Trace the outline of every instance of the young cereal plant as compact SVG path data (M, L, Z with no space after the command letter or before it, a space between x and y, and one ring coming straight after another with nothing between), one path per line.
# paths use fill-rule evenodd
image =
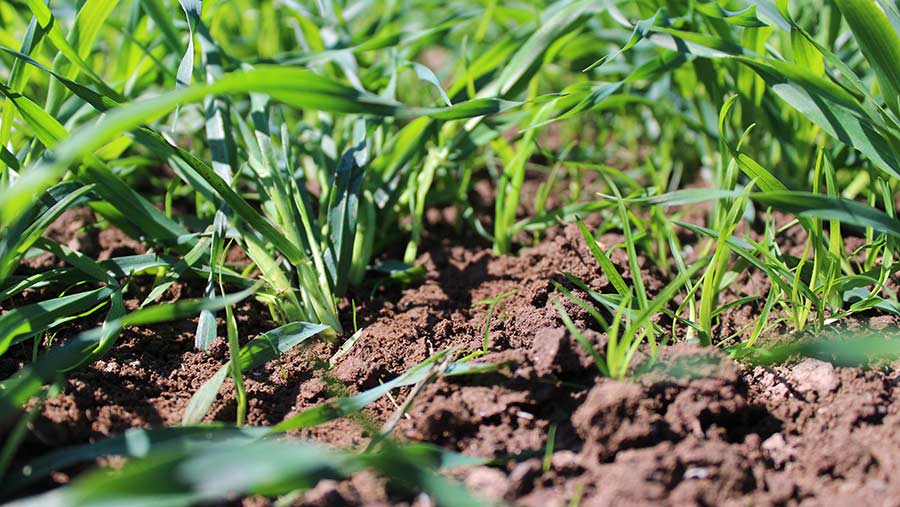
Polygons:
M606 335L607 341L604 353L600 352L574 323L568 312L557 297L552 297L552 302L565 326L579 344L591 355L600 374L615 379L625 379L629 374L632 360L641 345L646 342L649 347L651 358L656 358L664 333L652 319L662 313L666 313L668 304L689 284L691 279L703 266L703 261L695 263L679 274L667 285L654 296L643 293L642 303L636 303L636 290L643 290L643 283L635 283L633 288L629 286L585 224L579 220L578 224L582 234L601 270L615 290L617 294L604 294L592 289L582 280L569 274L565 275L568 280L585 293L593 300L593 304L574 294L559 282L551 281L557 290L567 299L587 312ZM607 311L612 313L612 318L608 321L593 305L598 303ZM680 307L673 315L681 313Z

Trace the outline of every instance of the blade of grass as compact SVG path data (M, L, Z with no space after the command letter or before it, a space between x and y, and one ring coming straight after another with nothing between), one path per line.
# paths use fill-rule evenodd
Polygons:
M182 425L186 426L196 424L202 421L216 397L226 377L230 375L234 378L241 372L255 368L275 359L300 344L326 331L328 327L321 324L314 324L303 322L298 322L285 325L265 333L241 347L237 355L238 361L230 360L215 373L192 397L186 409L182 419Z

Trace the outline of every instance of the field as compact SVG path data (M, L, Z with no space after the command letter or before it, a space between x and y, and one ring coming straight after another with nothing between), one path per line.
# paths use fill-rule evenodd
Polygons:
M445 506L514 505L542 507L900 505L900 324L897 193L900 182L900 5L891 0L543 0L437 2L430 0L6 0L0 6L0 500L10 506Z

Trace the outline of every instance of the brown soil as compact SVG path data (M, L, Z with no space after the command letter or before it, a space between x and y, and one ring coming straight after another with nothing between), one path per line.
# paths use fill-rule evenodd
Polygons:
M837 367L814 359L772 368L744 368L712 350L682 344L666 348L660 367L630 383L600 378L590 359L565 330L551 301L557 296L549 279L563 280L559 273L570 272L600 291L611 291L574 226L551 231L543 243L512 256L495 256L476 240L434 240L417 261L427 267L426 281L414 288L362 289L355 294L361 337L329 372L322 363L337 350L337 344L318 342L248 374L249 424L268 425L338 394L371 388L398 375L438 351L452 346L461 354L481 349L488 307L478 302L514 290L497 308L489 327L489 353L478 361L507 363L498 374L436 380L419 394L393 434L400 440L430 442L477 457L536 455L502 465L473 467L450 472L481 496L522 506L561 507L574 502L586 507L660 505L900 505L900 435L893 431L900 421L900 383L895 371ZM108 357L68 377L63 394L48 400L19 455L22 461L55 447L93 441L133 426L177 425L192 394L224 363L228 351L220 342L210 353L193 351L194 320L126 332ZM426 497L407 498L370 474L363 472L344 482L323 481L293 505L430 505ZM340 448L366 443L368 429L390 418L397 409L390 399L381 399L361 417L340 420L303 433ZM247 301L237 309L241 333L248 339L274 326L261 304ZM231 387L227 382L208 419L232 421L236 412ZM725 316L723 336L740 330L759 310L748 304ZM30 358L30 346L12 348L0 361L0 370L7 377ZM605 339L576 305L564 304L576 322L601 351ZM761 293L763 282L749 274L731 286L731 297ZM652 293L664 287L665 277L642 258L647 287ZM105 240L102 233L95 238L101 255L135 246ZM177 284L165 297L168 301L198 293L199 289ZM853 322L850 326L871 325L883 328L896 322L880 316L867 323ZM542 452L554 427L553 451L545 464ZM137 304L146 292L135 287L128 303ZM265 498L248 498L243 505L271 505ZM628 259L618 250L612 260L624 269ZM616 245L622 238L610 234L599 241ZM410 391L401 390L394 398L401 404ZM58 473L53 480L64 483L69 477Z

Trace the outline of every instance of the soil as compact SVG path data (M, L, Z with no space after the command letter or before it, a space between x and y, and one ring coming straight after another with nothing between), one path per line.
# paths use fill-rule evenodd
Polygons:
M895 370L840 367L813 358L771 368L741 366L715 350L682 343L664 348L658 367L630 382L601 378L588 355L564 328L552 301L558 295L550 280L566 283L561 273L575 274L600 292L612 290L574 226L551 229L540 244L508 256L496 256L476 238L449 233L437 224L417 262L427 268L427 278L416 287L363 287L353 294L361 335L353 347L329 370L324 366L339 344L319 341L247 374L248 424L268 426L334 396L368 389L397 376L438 351L453 347L460 355L481 349L489 307L479 302L512 291L497 307L488 326L488 353L476 360L507 365L496 374L438 379L421 390L393 433L399 441L427 441L474 457L533 456L499 465L462 468L449 473L486 499L524 506L691 506L900 505L900 387ZM178 424L191 396L226 361L227 349L220 340L209 353L192 349L196 319L126 331L107 357L69 376L62 394L48 400L19 451L19 463L57 447L95 441L132 427ZM343 482L324 481L291 504L299 506L350 505L431 505L426 496L409 497L365 471ZM386 397L368 408L364 417L346 418L301 433L341 449L366 444L369 430L392 416L398 408ZM99 257L139 252L140 246L109 230L91 233L72 246L96 249ZM241 335L247 339L274 327L264 306L249 300L236 309ZM51 233L68 243L89 228L90 216L77 212L67 215ZM749 303L724 315L720 339L744 328L760 309ZM601 351L606 339L581 308L562 300L576 324ZM207 420L233 421L236 412L231 383L226 382ZM13 347L0 360L0 371L6 378L30 360L31 345ZM731 286L726 298L766 293L765 281L749 272ZM892 329L896 319L882 316L846 322L831 332L838 335L864 327ZM667 276L642 257L645 283L652 294L665 286ZM165 302L201 294L203 283L176 285L162 297ZM136 306L150 288L134 284L127 303ZM272 505L266 498L243 498L244 506ZM627 258L617 249L612 260L626 272ZM52 265L53 259L29 260L32 270ZM68 482L72 471L61 471L52 477L56 484ZM608 246L622 241L612 233L598 239ZM543 457L549 434L555 434L551 455ZM399 390L394 397L401 404L410 390Z

